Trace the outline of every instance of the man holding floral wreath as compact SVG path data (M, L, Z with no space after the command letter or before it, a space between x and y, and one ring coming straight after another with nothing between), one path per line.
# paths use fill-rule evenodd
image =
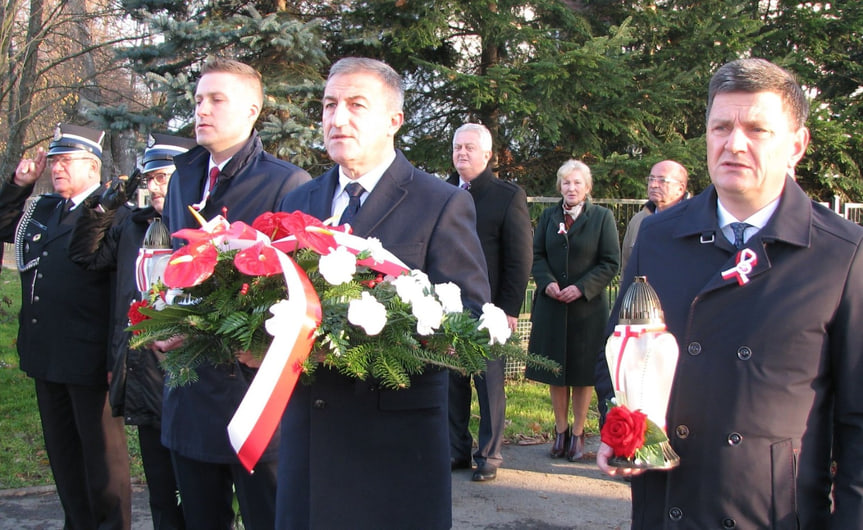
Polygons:
M222 214L230 221L242 221L250 225L259 214L275 210L282 196L310 178L306 172L265 152L254 125L261 112L263 101L261 76L254 68L233 60L217 58L204 63L195 93L195 130L198 146L174 158L176 172L170 180L162 217L171 234L183 228L200 228L199 224L189 209L190 205L207 219ZM244 469L229 442L226 427L246 392L257 369L238 361L231 364L203 365L197 369L199 380L189 386L166 387L163 400L162 441L171 451L188 528L216 529L233 527L232 489L234 485L245 529L274 529L276 472L276 447L274 442L251 474ZM177 347L177 341L159 341L155 346L166 351Z
M283 416L280 449L277 529L334 528L413 528L442 529L451 527L451 485L447 413L447 371L427 369L422 375L413 375L408 389L394 390L382 388L372 380L357 381L321 365L310 385L298 384ZM465 305L477 314L490 297L486 266L476 229L475 209L470 194L413 167L394 146L394 137L404 120L402 79L389 65L368 58L345 58L332 65L323 98L323 134L328 154L339 165L288 195L279 207L283 212L299 210L323 219L333 216L349 223L358 236L375 237L410 268L423 270L433 284L451 282L459 285Z
M790 73L763 59L742 59L721 66L709 83L706 132L707 163L712 185L695 198L643 220L623 285L630 285L633 275L646 276L658 295L669 331L676 337L680 352L666 416L668 437L681 462L670 471L648 471L632 477L633 528L769 528L838 529L863 528L863 333L863 229L809 199L794 179L794 169L806 151L810 136L805 124L809 109L805 93ZM599 467L612 475L622 471L609 466L609 458L621 451L603 443L596 456ZM623 296L612 313L614 325Z

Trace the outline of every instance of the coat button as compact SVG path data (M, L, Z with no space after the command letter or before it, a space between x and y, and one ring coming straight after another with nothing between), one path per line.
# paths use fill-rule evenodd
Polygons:
M683 510L678 507L673 507L669 509L668 514L669 518L673 521L678 521L682 520L684 515Z
M738 445L742 442L743 438L744 437L740 434L736 432L731 432L728 436L727 440L729 445L734 446Z
M38 279L42 279L43 278L43 274L40 272L41 273L37 273L37 277Z
M321 399L316 399L313 404L314 408L318 409L322 409L326 408L326 401Z
M47 252L46 250L42 252L42 256L44 257L48 256L48 250Z
M33 299L34 302L38 302L39 300L39 296L34 296Z
M687 346L687 350L690 355L695 356L699 355L702 351L702 347L700 343L698 342L692 342Z
M675 429L675 433L677 437L681 439L685 439L689 437L690 431L687 425L678 425Z
M736 522L734 519L730 518L724 518L722 522L722 527L726 529L731 529L736 528Z
M35 318L34 317L31 321L31 324L37 324L38 322L39 321Z
M737 351L737 355L740 360L749 360L752 355L752 350L747 346L741 346Z

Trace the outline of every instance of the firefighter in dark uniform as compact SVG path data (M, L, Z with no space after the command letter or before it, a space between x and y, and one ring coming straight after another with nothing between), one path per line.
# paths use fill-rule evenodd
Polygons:
M100 176L103 132L85 127L59 124L47 153L40 147L34 159L23 158L11 177L0 186L0 235L6 242L15 242L15 254L22 287L22 301L17 344L21 370L34 379L45 444L58 493L64 510L66 529L129 528L131 518L129 461L123 419L112 416L107 395L112 360L109 354L110 291L111 279L109 273L88 271L73 263L67 254L69 241L83 200L101 195ZM50 172L55 193L42 195L24 205L47 166Z

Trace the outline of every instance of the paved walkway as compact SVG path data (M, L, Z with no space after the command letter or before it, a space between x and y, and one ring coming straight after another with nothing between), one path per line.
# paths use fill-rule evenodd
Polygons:
M586 448L589 453L582 462L571 463L565 460L553 460L548 457L549 444L504 447L505 466L499 472L496 480L488 483L470 482L471 473L467 470L453 472L453 530L520 530L524 529L545 530L620 530L630 527L629 487L626 483L606 477L598 471L593 460L599 437L587 438ZM62 511L53 486L17 490L0 490L0 529L50 530L62 529ZM135 486L133 493L133 530L152 529L145 486Z

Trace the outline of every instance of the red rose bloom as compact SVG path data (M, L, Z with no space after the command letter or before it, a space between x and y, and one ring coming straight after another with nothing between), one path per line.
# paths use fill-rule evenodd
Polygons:
M615 456L629 459L635 455L636 450L643 446L647 429L647 418L645 414L637 410L633 411L622 405L611 408L607 415L605 423L601 430L601 440L612 448Z
M141 308L148 308L150 307L147 301L136 301L131 304L129 309L128 314L129 321L132 326L136 325L141 322L150 318L149 316L145 315L138 310ZM132 332L136 335L141 333L140 329Z

